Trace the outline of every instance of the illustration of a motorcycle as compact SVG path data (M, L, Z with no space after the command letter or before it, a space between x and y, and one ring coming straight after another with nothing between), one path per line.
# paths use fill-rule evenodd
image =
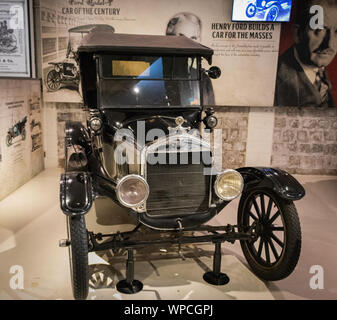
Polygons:
M6 143L8 147L12 145L13 141L14 138L20 135L21 135L23 141L24 140L26 139L26 131L25 127L27 120L27 116L25 116L23 120L16 123L14 126L9 129L6 138Z

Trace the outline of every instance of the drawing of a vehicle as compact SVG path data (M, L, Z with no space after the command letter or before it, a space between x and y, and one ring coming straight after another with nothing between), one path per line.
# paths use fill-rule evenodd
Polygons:
M18 122L12 127L9 129L6 138L6 142L7 146L11 146L14 138L20 135L22 136L22 140L25 140L26 136L26 131L25 127L27 120L27 116L25 116L23 120Z

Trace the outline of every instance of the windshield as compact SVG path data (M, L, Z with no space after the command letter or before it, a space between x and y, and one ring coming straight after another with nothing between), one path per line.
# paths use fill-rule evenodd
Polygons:
M162 57L154 56L110 56L104 55L100 57L100 103L102 107L148 106L185 106L200 105L200 93L199 82L198 61L197 57L189 57L181 56L177 57L169 56Z

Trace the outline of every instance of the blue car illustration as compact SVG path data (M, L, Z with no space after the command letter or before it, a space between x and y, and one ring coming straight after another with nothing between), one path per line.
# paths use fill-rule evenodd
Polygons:
M249 1L249 3L246 9L246 15L248 18L252 18L258 14L264 14L264 21L277 21L281 13L283 14L286 11L290 11L292 2L291 0L273 0L269 1L265 0L251 0L253 1Z

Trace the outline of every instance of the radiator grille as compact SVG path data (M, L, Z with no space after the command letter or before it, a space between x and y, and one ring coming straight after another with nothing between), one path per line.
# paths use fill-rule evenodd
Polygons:
M210 180L210 176L205 174L204 168L210 165L210 152L199 152L197 154L190 152L187 154L178 153L175 155L166 155L167 159L171 156L171 160L177 158L177 164L147 164L147 179L150 189L149 197L146 204L147 210L147 214L151 216L178 216L208 211ZM192 164L192 159L201 159L200 164ZM151 157L151 154L147 156Z

